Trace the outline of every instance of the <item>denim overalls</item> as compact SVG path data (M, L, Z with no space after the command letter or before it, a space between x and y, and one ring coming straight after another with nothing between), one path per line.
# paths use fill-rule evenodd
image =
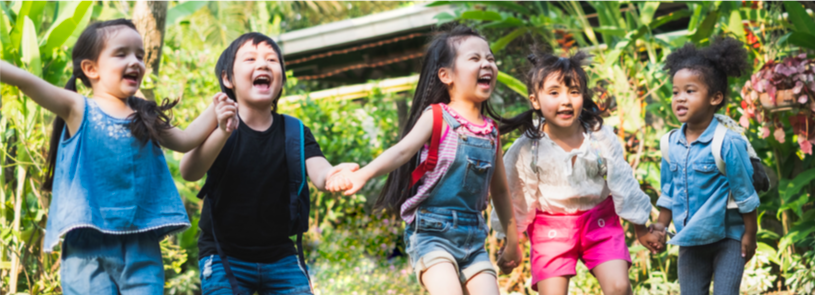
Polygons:
M497 147L495 139L484 139L466 135L457 129L463 126L447 112L443 111L443 118L458 138L455 158L443 176L431 191L429 197L418 206L414 222L406 226L405 236L406 250L419 279L422 271L438 263L451 262L459 271L461 282L465 282L480 272L488 272L495 273L485 248L485 241L488 231L481 212L486 208L489 184L493 174ZM497 138L497 130L493 129L491 137Z

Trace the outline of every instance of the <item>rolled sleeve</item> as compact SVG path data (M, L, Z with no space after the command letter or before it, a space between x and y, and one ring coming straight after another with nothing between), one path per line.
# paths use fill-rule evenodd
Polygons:
M673 177L670 168L670 164L664 159L662 159L660 172L661 192L660 196L657 201L656 206L668 209L671 209L673 205L672 192L672 179Z
M747 142L739 137L729 136L727 142L723 144L722 157L725 162L726 168L726 177L729 185L730 191L738 207L740 213L748 213L754 211L761 204L752 182L753 169L747 150Z

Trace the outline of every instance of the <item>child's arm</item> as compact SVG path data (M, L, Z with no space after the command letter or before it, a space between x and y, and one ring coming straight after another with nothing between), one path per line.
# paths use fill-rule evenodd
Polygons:
M327 180L336 174L344 170L351 172L359 170L359 165L355 163L343 163L333 166L323 157L312 157L306 160L306 170L311 181L318 190L326 191L326 184Z
M72 91L57 87L34 75L4 61L0 61L2 68L0 76L0 82L18 87L22 92L44 108L54 113L65 121L70 134L74 134L81 124L84 112L84 98L79 94Z
M429 139L432 133L433 116L431 111L425 111L409 133L400 141L395 145L388 149L366 166L356 172L349 175L347 177L351 184L351 188L344 192L345 195L351 195L357 192L369 179L383 175L396 169L410 160ZM442 130L444 130L444 124L442 124Z
M664 250L664 245L666 241L667 229L672 220L672 213L671 208L673 204L672 193L673 188L672 183L673 178L670 164L664 159L661 160L661 177L660 181L661 185L661 194L657 201L657 206L659 209L659 215L656 223L652 224L652 232L656 232L663 246L661 250Z
M508 191L506 174L503 161L503 152L499 149L496 156L496 169L490 183L490 193L493 199L494 206L507 237L505 250L497 263L501 268L503 272L508 273L514 268L520 265L522 261L522 256L519 244L519 235L515 218L513 212L514 208Z
M233 102L227 98L225 94L219 92L214 99L217 118L219 127L212 131L208 138L198 147L194 148L183 156L180 165L180 171L182 178L188 181L196 181L202 178L212 165L230 136L232 131L236 128L237 122L236 116L237 112L237 103ZM231 118L233 123L231 127L228 122Z
M171 150L186 153L202 144L206 138L210 135L217 124L215 110L215 104L213 103L198 116L193 122L189 124L185 130L174 127L161 133L160 138L161 145ZM215 95L212 100L217 100L219 96L226 94L220 93Z
M742 256L745 260L745 263L751 259L755 253L757 246L756 238L757 232L757 210L755 210L750 212L742 214L743 219L745 226L745 232L741 240L742 244L741 246Z
M745 232L742 237L742 255L745 259L745 262L750 260L754 254L756 249L757 219L757 208L761 203L752 183L752 178L753 170L747 150L747 142L740 137L731 136L728 144L723 144L722 151L722 157L726 164L726 176L731 193L743 218L745 226Z

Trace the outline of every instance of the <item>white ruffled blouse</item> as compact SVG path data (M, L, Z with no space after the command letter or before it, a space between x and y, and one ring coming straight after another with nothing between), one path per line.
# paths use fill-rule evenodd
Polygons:
M519 234L525 231L534 219L537 210L549 213L573 213L592 209L611 195L616 212L620 217L636 224L646 224L652 207L649 196L642 192L631 168L624 158L623 149L611 127L604 126L598 131L584 133L584 141L578 149L567 152L545 135L537 141L537 162L533 156L533 140L525 135L515 141L504 156L504 162L509 193L512 201ZM491 217L492 228L496 231L499 238L503 238L505 234L494 208ZM538 174L533 170L533 166L537 168ZM573 166L571 158L576 158Z

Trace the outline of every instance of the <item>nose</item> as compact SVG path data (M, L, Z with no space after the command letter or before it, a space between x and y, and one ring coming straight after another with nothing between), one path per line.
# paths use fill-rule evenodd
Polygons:
M256 63L256 70L270 70L270 66L269 63L271 63L267 60L263 59L264 60L258 60L260 61Z

